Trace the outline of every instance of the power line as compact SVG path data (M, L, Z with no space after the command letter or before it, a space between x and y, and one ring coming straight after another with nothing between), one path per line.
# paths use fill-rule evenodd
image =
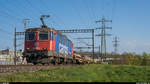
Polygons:
M93 6L94 8L93 2L95 1L90 0L91 2L90 1L91 5L91 11L94 17L96 18L95 11L94 13Z
M15 16L19 16L17 15L12 15L13 13L13 11L9 8L5 6L2 4L1 3L2 8L6 10L5 11L1 11L1 13L0 14L7 17L10 17L11 19L14 18L13 20L18 20L19 22L23 19L21 19ZM19 13L23 13L18 15L20 16L21 14L21 17L27 17L22 14L26 14L22 11ZM19 8L20 8L19 6L20 6L21 5L17 6L19 5L15 5L14 3L13 7ZM23 8L25 7L21 7L21 8ZM10 13L11 11L11 15Z
M24 10L24 9L29 9L30 8L30 9L32 12L24 12L24 11L20 11L21 13L26 14L26 15L30 13L32 13L33 15L36 15L40 13L38 12L35 7L33 8L32 4L29 1L26 1L26 4L25 3L20 5L17 5L15 4L15 5L17 8L22 8ZM37 25L40 24L35 21L38 21L39 19L36 18L33 18L33 17L32 18L30 17L29 16L31 16L31 15L28 15L28 18L30 18L30 19L34 19L33 23L35 23ZM30 5L31 7L28 8L27 5L29 6ZM20 4L20 3L17 3ZM37 12L37 13L34 13ZM19 0L20 1L20 0ZM17 1L16 2L17 2ZM25 5L25 6L24 5ZM35 8L35 9L34 8ZM26 16L25 17L26 17Z
M93 46L91 45L90 45L84 41L82 40L81 42L81 38L79 41L88 46ZM83 37L83 39L84 39L84 38Z
M111 36L111 34L106 34L106 29L112 29L112 27L107 27L105 26L105 22L112 22L112 20L107 20L103 17L101 20L97 21L96 22L96 23L101 22L102 22L102 27L98 28L95 29L101 29L101 34L95 35L97 36L101 36L101 56L104 57L106 56L106 36Z
M72 6L72 8L75 12L79 18L81 23L84 23L84 21L81 15L81 14L77 8L72 5L74 4L70 5Z
M90 11L90 9L86 1L87 0L83 0L84 2L82 3L85 3L85 7L87 8L89 17L91 19L88 21L92 20L92 15Z
M4 9L5 9L6 12L5 13L7 12L7 15L11 16L16 18L16 15L12 16L14 15L12 15L13 11L14 10L10 9L12 7L7 8L9 7L6 6L1 3L1 7ZM23 17L23 14L20 14L18 15ZM8 13L12 12L11 13L11 14ZM6 3L8 3L7 1ZM15 7L14 5L13 7ZM17 19L19 19L18 17Z
M23 20L24 24L24 32L27 27L27 22L28 24L30 19L25 19Z
M114 41L112 41L114 44L113 43L114 47L114 54L117 54L118 49L117 49L119 44L117 43L121 41L118 41L118 37L116 35L114 38Z
M0 32L6 33L11 36L13 35L13 34L5 30L0 28Z
M37 8L37 6L33 5L30 1L30 0L26 0L26 1L31 7L34 10L36 10L37 14L39 14L40 13L40 15L43 15L43 12L39 8ZM42 5L43 6L43 5ZM38 9L38 10L37 10ZM39 10L39 11L38 11Z
M112 11L112 19L113 21L114 17L116 6L116 0L113 0L113 4Z
M43 0L41 0L39 1L43 4L43 8L44 6L47 10L48 11L53 15L60 21L58 22L62 21L61 22L65 27L65 25L61 18L57 16L57 15L50 11L51 9L47 6ZM57 25L58 25L55 21L54 23Z
M103 0L102 5L102 16L104 16L105 4L105 0Z
M30 2L30 0L25 0L33 9L37 11L42 15L42 12L37 10L37 7Z
M21 19L15 16L11 15L10 14L3 11L2 10L0 14L7 17L7 16L10 17L12 18L10 19L14 18L16 20L21 21Z
M17 0L15 2L18 4L14 4L16 8L22 8L23 11L25 8L28 9L26 7L28 6L23 6L22 4L20 5L16 5L21 3L17 3ZM23 14L24 17L26 17L25 14L26 16L29 12L20 11L21 15ZM33 10L32 13L32 14L36 15L38 13L33 12L34 11L36 10ZM37 25L39 23L33 22L34 23ZM37 20L36 17L35 20ZM30 16L29 14L28 17ZM30 17L30 19L31 19L31 18Z

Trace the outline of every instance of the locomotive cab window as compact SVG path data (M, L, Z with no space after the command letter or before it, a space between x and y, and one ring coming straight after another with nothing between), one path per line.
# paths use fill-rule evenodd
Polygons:
M39 33L39 40L48 40L48 32L43 32L43 31Z
M25 40L26 40L30 41L35 40L35 32L26 32L25 35Z

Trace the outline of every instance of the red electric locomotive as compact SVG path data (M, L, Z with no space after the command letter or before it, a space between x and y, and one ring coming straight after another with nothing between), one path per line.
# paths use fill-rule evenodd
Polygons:
M73 43L64 35L60 32L52 28L48 28L44 23L43 18L46 16L43 16L40 18L43 24L41 27L42 28L32 28L26 29L25 34L25 44L23 56L26 58L28 64L29 63L38 64L38 63L45 64L49 64L66 63L73 63Z

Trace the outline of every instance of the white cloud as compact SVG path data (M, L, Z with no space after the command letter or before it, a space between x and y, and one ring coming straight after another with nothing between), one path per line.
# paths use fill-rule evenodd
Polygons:
M135 52L139 54L140 54L144 52L150 53L150 42L147 42L139 40L129 40L125 41L121 41L120 44L120 48L125 51L121 51L124 52L126 51L127 52Z

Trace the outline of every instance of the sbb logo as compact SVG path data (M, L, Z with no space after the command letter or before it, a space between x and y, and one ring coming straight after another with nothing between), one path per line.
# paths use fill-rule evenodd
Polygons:
M35 47L38 46L38 42L35 42L34 45Z

